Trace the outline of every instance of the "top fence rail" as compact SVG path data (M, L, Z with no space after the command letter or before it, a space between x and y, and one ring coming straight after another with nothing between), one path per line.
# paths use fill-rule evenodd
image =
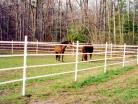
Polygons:
M46 45L50 46L63 45L67 45L65 44L61 44L58 42L41 42L35 41L37 42L30 41L29 40L27 44L34 45ZM22 41L0 41L1 46L2 45L6 44L4 45L11 44L17 44L15 45L19 44L23 44L26 42ZM93 44L83 43L79 43L79 47L88 46L93 46L102 47L106 47L106 45L104 44ZM108 48L109 46L116 47L124 47L124 45L110 44L108 44ZM131 47L138 48L138 45L126 45L126 47ZM76 43L75 43L70 46L72 46L76 47Z

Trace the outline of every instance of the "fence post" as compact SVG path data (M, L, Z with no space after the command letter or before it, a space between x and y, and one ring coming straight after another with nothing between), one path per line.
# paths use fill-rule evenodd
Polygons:
M137 48L137 65L138 63L138 46Z
M107 51L108 45L106 41L105 53L105 58L104 69L104 73L106 73L107 69Z
M77 41L76 48L76 58L75 71L75 81L77 81L77 77L78 69L78 61L79 49L79 41Z
M22 96L25 96L25 89L26 79L26 75L27 61L27 36L25 36L24 47L24 58L23 71L23 81L22 92Z
M123 68L125 66L125 62L126 50L126 44L124 44L124 48L123 61Z
M111 42L111 45L110 56L112 59L112 49L113 51L112 47L113 47Z
M74 55L75 54L74 45L75 45L73 40L73 50L72 54Z
M11 51L13 55L13 39L12 41L12 48Z
M36 50L36 54L38 54L38 41L37 39Z

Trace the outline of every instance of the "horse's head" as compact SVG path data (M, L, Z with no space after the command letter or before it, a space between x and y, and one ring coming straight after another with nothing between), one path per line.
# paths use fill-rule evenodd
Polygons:
M65 41L61 42L61 44L70 44L72 42L70 41Z
M67 47L71 47L72 43L71 41L63 41L65 42L61 42L61 44L67 44Z

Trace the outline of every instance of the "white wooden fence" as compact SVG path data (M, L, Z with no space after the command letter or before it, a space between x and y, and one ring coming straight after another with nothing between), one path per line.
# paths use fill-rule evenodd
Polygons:
M27 63L27 57L30 56L39 56L56 55L54 54L38 54L39 49L39 45L47 45L51 46L62 45L64 44L51 43L39 42L28 42L27 40L27 36L25 36L25 40L24 42L14 41L0 41L0 44L11 44L11 52L12 53L11 55L0 55L0 57L16 57L23 56L23 66L19 67L9 68L4 68L0 69L0 71L5 71L12 70L23 69L23 72L22 79L12 80L4 82L1 82L0 85L22 81L22 96L25 96L26 84L26 80L36 79L38 78L49 77L66 74L74 73L74 78L76 82L77 80L77 78L78 72L83 71L99 68L102 68L103 66L103 72L106 73L107 71L107 66L122 64L123 68L125 65L125 63L127 63L131 62L136 61L138 65L138 46L126 45L127 44L121 45L105 44L93 44L94 48L97 47L99 47L103 49L102 51L98 51L98 50L93 53L94 54L99 55L103 55L105 56L104 59L91 60L87 61L79 61L78 58L79 55L86 54L84 53L79 52L80 48L84 46L84 44L79 44L79 42L74 43L73 46L74 47L71 53L67 53L63 55L76 55L75 58L75 62L61 63L56 64L52 64L34 65L28 66ZM69 64L75 64L75 66L74 71L63 72L59 73L48 74L39 76L32 77L28 77L26 76L26 72L27 68L34 68L39 67L54 66L63 65L67 65ZM95 67L85 68L87 69L78 70L78 65L79 63L83 63L91 61L93 62L98 61L102 61L100 60L104 61L104 65ZM14 44L18 44L22 45L24 50L23 54L14 54ZM36 47L35 52L36 52L35 54L31 54L27 53L28 51L28 45L31 45L29 44L37 46ZM112 59L116 59L118 58L122 58L122 61L116 63L108 64L107 65L107 61ZM122 53L123 53L122 57L117 57L119 56L113 57L113 55L117 55L121 53L122 52L118 49L123 49ZM126 61L126 58L131 57L134 56L137 58L133 60ZM129 53L133 54L134 55L129 55ZM87 45L90 46L92 45ZM106 57L109 56L111 57ZM18 48L17 46L16 48Z

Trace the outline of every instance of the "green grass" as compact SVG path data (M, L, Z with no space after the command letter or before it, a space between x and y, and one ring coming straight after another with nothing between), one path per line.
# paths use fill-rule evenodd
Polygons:
M78 81L74 83L74 73L51 77L35 79L31 80L27 80L26 90L26 94L32 95L31 99L35 99L39 98L42 99L49 98L57 96L59 96L59 93L62 93L62 91L66 91L71 92L75 90L78 88L84 87L88 85L94 84L98 84L111 79L135 68L135 67L130 66L132 67L119 68L123 66L121 65L116 65L118 66L107 67L108 71L105 75L103 72L103 68L99 68L81 72L78 72ZM0 98L0 103L3 102L9 104L23 104L27 102L28 101L28 97L21 97L22 83L23 82L18 82L4 85L0 85L0 94L4 94ZM27 68L27 77L31 77L36 76L48 74L57 73L69 71L74 71L75 65L73 64L71 65L63 65L47 67L33 68ZM54 56L47 56L43 57L28 57L27 64L28 65L38 65L45 64L62 63L60 62L56 62ZM1 58L0 61L0 68L18 67L23 65L23 57L15 57L13 58ZM16 79L22 78L22 69L18 69L20 70L4 71L0 71L0 82ZM104 61L100 61L98 62L92 62L82 63L78 65L78 70L81 70L87 68L104 65ZM65 56L64 60L66 61L64 62L70 62L75 61L75 56ZM98 56L94 55L92 59L100 59L105 57L103 56ZM113 92L108 92L103 94L108 97L108 93L112 93ZM97 104L101 102L100 100L95 102ZM112 61L108 61L108 64L113 62ZM119 60L115 60L115 62L121 61ZM81 56L80 55L79 60L81 60ZM126 93L130 91L129 89ZM123 100L123 95L122 98Z
M131 67L120 68L119 70L110 70L106 72L108 73L102 73L96 76L88 77L88 78L76 83L73 83L71 87L74 88L79 88L93 84L98 84L109 80L112 79L112 78L122 74L135 68L131 66Z
M27 80L27 85L30 86L34 83L41 83L46 82L46 84L48 84L48 86L46 86L46 89L50 89L48 87L52 85L52 89L58 88L62 86L67 85L73 81L74 81L74 73L70 74L51 77L35 79L31 80ZM75 67L75 65L73 64L69 65L65 65L53 66L48 67L32 68L27 68L27 77L39 76L42 75L56 73L72 71L74 71ZM23 57L15 57L11 58L1 58L0 61L0 68L18 67L22 66L23 64ZM43 57L28 57L27 64L30 65L36 65L47 64L60 63L62 62L57 62L55 61L55 57L51 56L47 56ZM22 78L22 69L17 69L19 70L4 71L0 71L0 82L2 82L10 80L18 79ZM3 85L0 85L0 91L2 91L8 89L15 89L15 88L19 89L18 92L22 91L21 90L20 88L22 87L22 82L17 82L15 83ZM103 65L103 64L102 60L101 62L94 62L83 63L79 64L79 70L86 68L92 67L96 65L95 64L98 66L99 65ZM65 56L64 60L66 61L64 62L71 62L75 60L75 57L73 56ZM89 73L91 70L87 72L85 72L85 76L80 73L78 76L78 80L79 78L80 80L86 77L91 75L91 73ZM36 92L38 91L32 90L35 88L31 88L31 90L26 91L29 93ZM99 72L103 70L96 70L94 75L98 73ZM96 56L92 57L95 58L100 58L102 57ZM79 57L79 60L81 60L81 57ZM49 84L47 83L51 83L52 84ZM10 94L6 94L9 95L10 97ZM52 83L53 81L55 83ZM43 88L45 89L45 87ZM29 89L28 87L27 89Z
M103 95L103 96L107 96L105 97L109 99L106 99L106 101L112 104L112 103L119 104L137 104L138 102L138 84L137 79L138 81L138 77L137 75L133 75L135 76L130 77L121 84L120 82L112 82L114 83L114 87L113 85L112 87L103 89L99 88L99 90L95 93L99 93Z
M42 75L56 73L66 72L70 71L74 71L75 67L75 64L70 64L68 65L63 65L53 66L43 67L31 68L27 68L27 77L39 76ZM46 56L44 57L28 57L27 61L27 65L35 65L52 64L57 64L62 62L58 62L54 59L56 58L52 56ZM11 58L1 58L0 61L1 65L0 63L0 68L6 68L15 67L19 67L23 66L23 57L13 57ZM5 71L1 71L0 74L0 82L1 82L13 79L17 79L22 78L22 69L18 69L18 70ZM103 65L103 64L102 60L101 62L92 62L82 63L78 65L79 70L95 66L96 63L97 67L99 65ZM65 62L73 62L75 61L75 57L73 56L65 56ZM95 56L95 58L100 58L102 57ZM81 57L78 59L81 60Z

